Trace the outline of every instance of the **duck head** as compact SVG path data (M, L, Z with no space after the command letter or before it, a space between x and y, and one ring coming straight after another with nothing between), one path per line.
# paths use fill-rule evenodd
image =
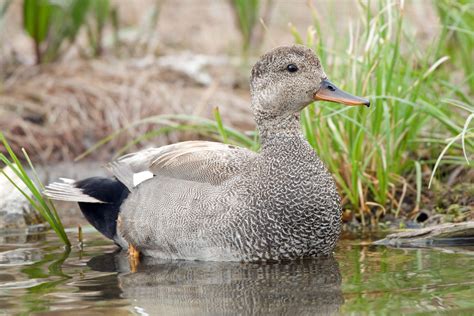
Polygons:
M288 117L300 112L306 106L316 100L322 100L350 105L364 105L369 106L370 102L366 99L355 96L341 90L329 81L318 58L311 49L300 45L277 47L261 57L259 61L254 65L251 75L251 87L252 107L257 120L267 119Z

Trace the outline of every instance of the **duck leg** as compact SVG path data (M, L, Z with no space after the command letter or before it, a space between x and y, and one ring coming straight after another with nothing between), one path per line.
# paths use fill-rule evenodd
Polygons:
M140 262L140 252L131 244L129 244L128 252L128 256L131 272L136 272L137 270L137 268Z

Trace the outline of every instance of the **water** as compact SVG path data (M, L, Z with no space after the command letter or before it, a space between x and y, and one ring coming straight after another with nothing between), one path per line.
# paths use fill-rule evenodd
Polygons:
M279 264L259 264L143 261L136 272L131 273L126 256L122 253L114 253L115 247L96 232L88 229L84 235L84 246L82 250L76 246L67 254L53 233L0 237L0 315L20 314L55 315L100 315L104 314L123 315L133 314L146 315L157 315L292 314L297 315L334 314L368 314L375 310L377 314L405 314L426 312L474 314L474 248L452 249L459 253L450 253L440 250L402 250L371 246L359 240L341 239L334 258ZM69 232L73 240L78 237Z

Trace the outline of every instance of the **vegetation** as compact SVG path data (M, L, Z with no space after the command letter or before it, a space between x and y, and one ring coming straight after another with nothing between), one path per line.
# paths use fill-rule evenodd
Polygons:
M242 36L242 50L245 57L251 48L258 48L263 39L262 23L268 23L269 15L273 5L273 0L269 0L265 1L261 0L230 0L236 20L238 28Z
M242 35L243 41L242 39L244 51L248 50L251 43L252 34L254 34L254 28L258 21L259 16L260 4L261 0L231 0L238 22L239 29Z
M86 27L90 49L93 56L97 56L101 54L102 50L102 35L104 27L110 15L110 9L109 0L78 0L64 1L42 0L24 0L23 5L23 25L25 30L33 41L37 63L53 61L57 59L67 48L66 46L74 43L81 29Z
M7 150L9 157L2 153L0 153L0 160L5 166L9 167L26 186L31 193L27 192L18 186L18 185L14 180L9 177L3 168L0 171L11 183L14 186L20 191L31 204L49 224L64 244L69 247L70 243L64 228L53 203L48 199L42 196L41 191L45 188L38 177L34 167L28 155L24 149L23 150L24 157L36 179L36 184L27 173L20 160L13 151L2 133L0 131L0 141Z
M467 169L471 166L474 143L474 132L471 126L474 119L474 69L472 64L474 48L474 3L466 0L460 1L442 0L433 2L442 24L441 28L427 44L420 45L419 40L404 13L403 2L387 0L374 3L359 1L359 20L351 26L348 36L341 36L328 45L328 30L337 29L337 19L328 19L322 24L315 9L311 8L313 23L305 33L290 26L295 42L310 46L318 53L330 79L342 88L355 94L370 97L373 105L369 110L319 102L312 104L302 112L302 127L308 140L332 171L342 193L344 206L365 225L388 213L398 216L415 216L423 203L423 198L429 196L428 185L445 176L453 170ZM102 52L102 31L113 10L107 1L69 1L67 6L58 7L57 1L32 1L24 0L25 29L36 43L38 61L53 61L63 49L64 42L73 43L81 28L86 28L91 49L95 56ZM125 153L135 145L171 132L193 131L207 137L257 150L260 146L256 131L242 133L225 125L217 108L214 112L214 121L200 117L184 115L158 115L140 119L118 130L89 149L81 158L122 134L143 125L155 127L131 141L118 151L118 155ZM237 18L245 57L257 36L260 16L269 10L273 1L241 0L232 0L231 4ZM112 25L118 25L116 12L112 16ZM42 14L31 15L29 9ZM156 22L157 8L152 20Z
M452 1L446 0L434 1L440 19L442 23L442 31L438 43L438 51L443 51L453 58L456 68L463 71L466 85L469 89L470 95L474 94L474 65L472 62L473 58L474 46L474 3L468 0Z
M340 47L326 47L314 10L315 24L309 28L306 43L318 51L329 75L345 89L360 95L369 95L374 106L369 111L316 103L303 111L303 125L307 138L330 168L343 192L345 205L352 209L359 209L363 222L366 213L377 217L388 208L397 214L410 187L416 186L415 212L419 207L422 184L422 167L432 168L433 160L439 153L438 143L448 142L457 156L452 156L444 163L455 164L468 163L468 152L472 152L474 143L472 131L468 127L474 107L464 91L465 84L474 74L466 72L464 82L455 85L449 77L450 60L456 59L444 44L446 35L442 32L428 47L421 47L414 36L406 26L402 6L396 1L379 2L375 12L362 4L361 29L351 29L350 37L337 42ZM456 30L463 33L462 41L473 43L473 33L466 37L466 29L456 26ZM462 137L466 162L459 152L460 145L454 142ZM293 33L297 42L304 43L299 33L293 28ZM430 153L424 157L421 150L424 146ZM454 29L449 25L445 25L445 29ZM432 130L443 131L436 134Z

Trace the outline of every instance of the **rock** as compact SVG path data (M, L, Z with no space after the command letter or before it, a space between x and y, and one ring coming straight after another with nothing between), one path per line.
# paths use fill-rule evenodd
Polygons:
M7 230L26 229L30 225L36 224L42 222L42 220L38 213L32 208L29 202L18 189L14 187L6 177L0 172L0 230L4 232ZM16 175L11 168L5 167L3 170L15 183L19 188L31 195L31 194L26 186Z
M440 247L465 246L474 245L474 221L467 221L469 222L443 224L419 229L409 230L388 235L383 239L373 243L377 245L385 245L393 247Z
M229 60L225 57L221 57L201 55L197 55L187 52L182 54L161 57L156 61L161 67L168 68L185 75L200 85L207 86L211 84L213 80L210 74L205 70L206 66L213 65L219 65L228 64ZM153 59L152 62L156 62Z

